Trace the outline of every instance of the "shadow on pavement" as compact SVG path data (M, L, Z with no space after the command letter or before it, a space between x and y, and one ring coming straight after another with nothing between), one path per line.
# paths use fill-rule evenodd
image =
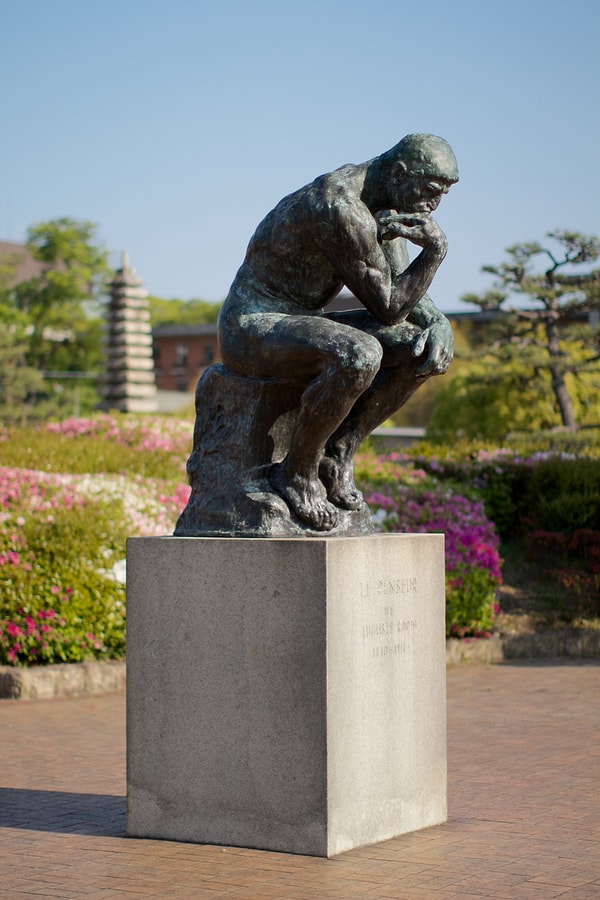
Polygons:
M125 833L126 798L122 796L98 795L45 790L35 790L8 788L0 788L0 827L80 835L124 837Z

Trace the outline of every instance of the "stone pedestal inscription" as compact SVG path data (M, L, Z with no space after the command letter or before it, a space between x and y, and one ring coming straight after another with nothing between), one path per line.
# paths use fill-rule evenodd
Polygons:
M443 536L415 534L310 539L135 538L128 543L128 830L129 835L258 848L326 857L446 820L446 748Z

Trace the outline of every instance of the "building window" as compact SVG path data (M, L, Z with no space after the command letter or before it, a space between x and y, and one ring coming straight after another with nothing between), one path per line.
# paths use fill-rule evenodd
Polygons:
M178 367L187 367L188 363L188 354L189 350L187 344L177 344L175 348L175 365Z
M208 365L212 363L214 359L214 349L212 345L208 344L203 346L203 364Z

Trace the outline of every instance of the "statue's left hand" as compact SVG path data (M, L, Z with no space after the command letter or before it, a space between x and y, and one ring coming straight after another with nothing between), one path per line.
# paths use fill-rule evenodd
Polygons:
M428 349L428 354L425 360L415 373L420 376L429 375L444 374L448 369L453 359L454 341L452 329L447 319L442 319L432 323L414 338L412 346L412 356L419 357Z

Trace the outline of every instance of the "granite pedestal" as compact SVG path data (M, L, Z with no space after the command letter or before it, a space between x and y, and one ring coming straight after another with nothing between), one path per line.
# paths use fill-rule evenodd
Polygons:
M128 542L127 730L127 833L133 836L248 847L325 857L447 820L443 535L412 534L330 538L134 538Z

